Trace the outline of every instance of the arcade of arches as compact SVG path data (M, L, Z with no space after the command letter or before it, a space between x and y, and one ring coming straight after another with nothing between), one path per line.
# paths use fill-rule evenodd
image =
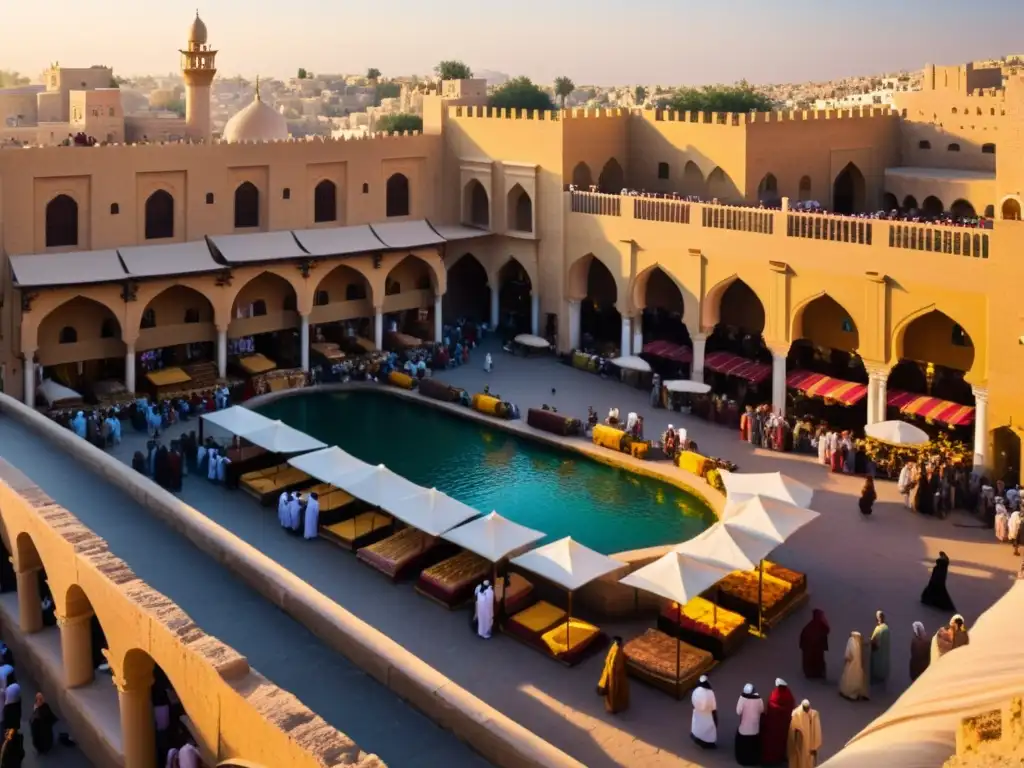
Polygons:
M494 273L489 272L479 257L467 251L447 265L448 288L443 303L443 316L447 322L454 322L460 318L476 322L486 322L494 329L509 337L524 333L540 335L540 297L526 268L514 257L508 257Z

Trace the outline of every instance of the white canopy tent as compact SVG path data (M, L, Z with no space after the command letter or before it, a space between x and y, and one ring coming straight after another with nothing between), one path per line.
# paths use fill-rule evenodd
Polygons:
M488 514L444 533L443 538L492 562L496 562L544 538L544 533L518 524L493 511Z
M731 531L738 530L768 539L779 544L783 543L798 530L818 517L819 513L778 499L755 496L744 501L727 501L723 519L723 525Z
M322 482L344 489L344 485L363 477L376 468L335 446L322 449L288 459L289 464Z
M741 501L757 496L775 499L801 507L809 507L813 499L813 488L780 473L744 474L720 470L720 475L725 486L727 496L730 500Z
M625 356L611 359L610 363L621 368L641 372L651 372L652 368L648 362L637 356Z
M900 420L894 420L870 424L865 427L865 435L879 441L894 445L905 446L921 446L930 442L930 437L925 431L916 426Z
M396 516L418 529L432 536L439 536L472 518L478 517L481 513L477 510L435 489L418 488L416 493L398 502L406 510L401 514L395 512Z
M294 454L317 450L328 447L324 443L279 421L273 421L269 424L261 428L245 432L239 435L249 442L263 448L269 452L281 454Z
M719 521L697 536L673 548L675 552L706 563L722 567L730 571L756 569L759 562L768 556L778 545L775 541L742 528L729 528Z
M235 435L244 437L245 433L263 429L272 424L272 420L248 408L236 405L222 410L202 414L200 424L209 423Z
M711 391L711 386L707 383L684 379L682 380L671 380L664 382L665 388L670 392L680 394L705 394Z
M624 567L624 563L585 547L569 537L561 539L530 551L513 559L512 564L537 574L571 591L578 589L590 582Z
M49 406L53 407L55 404L63 402L67 404L78 403L80 404L83 400L83 396L76 391L57 382L52 379L47 378L42 381L37 388L37 394L41 395L46 401Z
M527 347L542 349L548 348L550 344L546 339L532 334L520 334L514 337L514 342Z

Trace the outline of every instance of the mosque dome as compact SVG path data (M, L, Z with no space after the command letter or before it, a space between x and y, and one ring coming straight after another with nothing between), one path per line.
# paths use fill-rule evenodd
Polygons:
M245 142L264 142L288 139L289 133L286 118L261 100L257 89L253 102L237 113L227 122L222 135L223 140L230 143Z
M196 16L189 30L188 42L203 45L207 44L208 36L207 27L200 17L197 10Z

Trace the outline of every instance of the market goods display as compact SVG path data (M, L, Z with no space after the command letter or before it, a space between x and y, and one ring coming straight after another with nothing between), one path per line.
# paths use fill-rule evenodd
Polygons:
M510 418L510 412L506 404L499 399L495 397L481 393L477 393L473 395L471 402L471 407L479 412L501 418Z
M798 594L802 594L806 592L807 586L807 579L806 575L792 570L772 562L765 560L762 565L766 575L770 575L791 585L791 593Z
M410 376L404 373L397 371L391 371L388 376L388 382L393 385L405 389L410 390L413 388L415 380Z
M433 378L424 378L419 383L419 393L427 397L444 402L450 402L454 403L460 401L463 390L452 386Z
M658 629L667 634L683 640L693 646L710 652L719 660L733 653L739 644L747 635L747 620L741 615L721 607L701 597L697 597L685 604L681 619L677 603L668 601L663 602L658 621Z
M559 413L549 410L530 408L527 414L527 424L532 427L558 435L565 436L578 435L582 433L582 423L577 419L559 414Z
M594 425L592 432L592 439L594 444L617 451L624 452L628 452L632 441L630 437L623 431L606 425Z
M759 575L757 571L736 571L723 578L713 589L718 593L717 603L721 606L738 613L745 617L751 624L756 626L758 622ZM765 618L770 620L783 609L792 589L790 584L765 572L763 580L761 606Z
M657 630L648 628L645 634L627 641L623 648L629 674L678 698L696 684L700 676L711 670L716 663L711 653L697 648Z
M599 370L599 359L595 356L579 351L575 351L572 355L572 366L578 369L595 373Z

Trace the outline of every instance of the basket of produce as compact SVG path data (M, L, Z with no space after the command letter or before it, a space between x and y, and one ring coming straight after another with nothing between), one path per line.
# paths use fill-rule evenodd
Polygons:
M716 593L714 600L718 605L741 615L752 625L758 626L758 614L759 576L758 571L735 571L724 578L711 590ZM792 585L765 572L761 592L761 605L764 622L771 622L784 610L791 598Z
M592 439L594 444L616 451L623 452L628 452L632 441L630 437L623 431L613 427L599 424L594 426L592 432Z
M662 605L658 620L658 627L661 631L678 638L696 647L712 653L716 660L720 660L734 653L748 634L747 620L739 614L717 606L704 598L696 597L683 606L683 616L679 617L678 603L665 601Z

